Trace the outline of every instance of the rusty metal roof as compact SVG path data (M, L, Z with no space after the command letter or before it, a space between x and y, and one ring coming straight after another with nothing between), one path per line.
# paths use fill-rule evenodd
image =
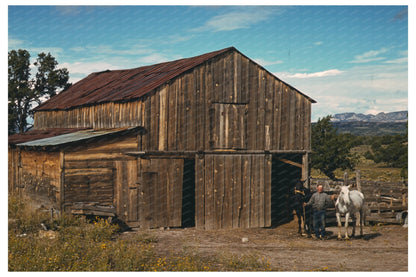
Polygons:
M79 129L75 131L39 139L33 139L22 143L17 143L16 146L21 147L49 147L65 145L73 143L78 143L83 142L87 140L98 138L105 136L116 134L127 131L131 131L142 127L123 127L125 128L105 129L97 130L91 129L87 129L81 130Z
M35 108L36 111L47 110L63 110L81 106L85 106L109 102L117 102L140 98L173 78L218 55L236 48L231 47L217 51L190 58L189 58L126 70L109 70L101 72L93 73L73 85L67 90L57 95Z
M140 98L160 86L187 71L221 54L231 51L236 51L240 54L249 59L234 47L230 47L224 49L189 58L131 69L106 71L93 73L73 85L67 90L62 92L35 108L35 111L60 110L65 110L78 107L110 102L116 102L131 101ZM317 102L294 88L296 90L307 98L313 103Z

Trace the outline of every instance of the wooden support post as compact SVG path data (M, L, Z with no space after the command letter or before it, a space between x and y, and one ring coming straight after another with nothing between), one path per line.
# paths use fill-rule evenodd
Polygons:
M310 154L306 153L302 156L302 181L304 181L304 185L309 189L310 189L309 178L309 155Z

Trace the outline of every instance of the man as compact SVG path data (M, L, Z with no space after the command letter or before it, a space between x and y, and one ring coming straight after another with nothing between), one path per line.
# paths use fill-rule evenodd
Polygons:
M331 196L323 192L323 186L319 184L317 186L317 192L314 193L308 202L303 205L311 205L313 209L314 232L317 239L321 239L325 237L325 224L326 208L331 204L331 200L335 199L335 195Z

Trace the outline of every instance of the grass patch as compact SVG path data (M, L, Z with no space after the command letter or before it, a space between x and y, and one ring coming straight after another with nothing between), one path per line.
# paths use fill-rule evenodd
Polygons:
M204 257L196 251L184 250L166 255L158 255L154 249L159 240L156 236L145 231L140 231L126 239L120 239L118 233L118 227L110 224L107 220L98 219L92 223L88 222L83 219L65 215L58 218L51 218L50 214L39 211L34 211L28 207L25 201L14 197L9 197L8 259L8 271L15 271L270 271L270 263L265 259L257 255L242 255L220 254L210 257ZM41 222L52 229L47 231L41 227Z

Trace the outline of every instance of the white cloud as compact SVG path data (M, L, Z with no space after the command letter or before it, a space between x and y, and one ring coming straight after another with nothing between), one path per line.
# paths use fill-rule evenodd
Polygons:
M313 44L317 46L324 44L323 43L322 41L318 41Z
M285 72L275 73L276 76L285 81L317 101L312 107L312 120L315 121L320 117L330 114L346 112L359 112L363 113L376 112L390 112L408 109L408 76L407 63L384 63L377 65L355 66L351 68L343 70L342 74L322 76L318 78L311 78L317 73L289 73Z
M360 55L357 55L353 58L355 59L349 62L352 63L366 63L374 61L377 61L385 59L385 57L380 57L379 55L387 52L389 50L386 48L382 48L379 50L372 50L364 53Z
M403 58L399 58L392 60L385 61L384 63L393 64L409 63L408 62L408 57L401 57Z
M273 61L269 61L265 60L258 58L260 59L255 59L253 60L259 64L259 65L263 66L267 66L271 65L280 64L284 62L280 60Z
M319 78L323 77L334 76L342 74L344 72L337 69L330 69L332 70L320 71L322 72L306 73L296 73L292 74L288 73L276 73L275 75L282 78L289 78L287 79L296 78L304 79L307 78Z
M16 50L21 47L24 43L24 41L19 39L11 38L9 36L8 43L8 49L11 50L13 49Z
M153 54L141 57L137 59L138 62L144 64L155 64L165 62L171 60L163 54L159 53L153 53Z
M254 8L250 7L250 8L244 10L240 9L223 14L215 16L206 22L203 26L192 29L190 31L196 32L211 31L215 32L224 31L229 31L248 28L252 25L257 23L268 19L270 15L276 11L269 8Z

